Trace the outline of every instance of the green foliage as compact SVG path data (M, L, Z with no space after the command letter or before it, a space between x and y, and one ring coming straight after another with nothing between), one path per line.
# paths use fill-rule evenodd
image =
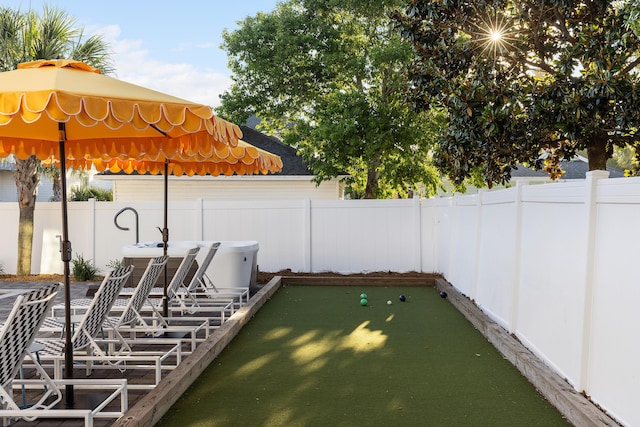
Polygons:
M0 71L6 71L15 69L19 63L41 59L66 58L83 61L107 74L113 71L109 53L109 47L102 36L95 35L84 38L84 27L76 27L76 19L57 7L44 6L41 14L32 9L24 12L6 7L0 7L0 56Z
M69 193L68 198L71 201L86 201L92 198L96 199L98 201L113 201L113 195L111 189L104 189L99 187L89 186L78 186L72 188Z
M289 0L278 4L273 12L246 18L236 31L223 33L223 47L227 52L234 81L232 88L222 96L222 105L216 112L231 121L242 123L253 113L262 119L261 128L281 137L284 142L295 147L316 174L316 183L346 174L351 194L368 198L406 195L408 191L419 187L434 195L440 176L431 164L431 150L437 134L444 122L444 115L437 110L422 112L413 111L404 101L406 82L403 71L411 56L410 47L390 28L386 11L403 2L396 0L375 1L369 0Z
M99 271L97 267L93 265L92 260L86 259L80 254L76 254L76 258L71 260L73 266L72 269L72 273L75 279L79 281L84 281L93 280L96 276Z
M640 36L640 0L625 0L629 3L630 13L628 23L629 27L634 31L636 35Z
M122 259L113 259L115 260L110 260L107 264L108 269L111 270L115 270L119 268L124 267L124 260Z
M623 171L626 177L636 176L640 176L640 164L637 150L633 147L629 146L623 147L616 147L613 153L612 159L608 162L608 166Z
M547 170L552 178L559 176L559 161L573 157L578 150L587 150L590 169L604 169L616 146L636 146L639 142L637 131L640 125L640 72L640 39L629 27L632 9L629 2L608 1L586 2L517 2L508 0L474 1L467 2L415 0L401 12L393 13L393 19L401 35L413 45L414 59L409 71L411 81L409 98L416 109L423 110L438 106L444 108L448 116L448 126L439 139L435 157L436 165L458 185L478 171L489 185L509 181L513 167L520 163ZM490 37L492 29L502 34L496 41Z

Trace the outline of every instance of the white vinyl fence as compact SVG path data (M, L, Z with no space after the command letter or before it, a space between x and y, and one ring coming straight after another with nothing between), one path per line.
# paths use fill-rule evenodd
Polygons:
M274 201L217 201L169 202L170 240L258 240L258 267L263 271L321 272L419 271L440 273L569 382L626 426L640 426L640 394L637 390L640 378L640 270L634 263L640 262L634 249L640 241L640 178L606 179L607 172L591 172L585 181L525 186L464 196L423 200L361 200L345 201L296 200ZM123 212L118 223L131 228L127 232L116 229L113 216L128 205L138 211L140 241L160 241L163 222L163 202L115 203L117 202L72 202L69 206L70 237L74 258L78 253L92 260L104 271L108 262L122 257L122 246L135 243L135 224L133 212ZM59 203L37 203L32 273L61 273L62 267L58 250L61 218ZM0 261L6 273L15 273L18 214L17 203L0 203L0 219L3 225Z

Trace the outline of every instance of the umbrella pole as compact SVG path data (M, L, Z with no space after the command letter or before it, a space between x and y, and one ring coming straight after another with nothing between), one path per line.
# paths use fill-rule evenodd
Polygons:
M73 379L73 359L72 336L71 315L71 308L70 303L71 299L70 286L70 262L72 258L72 249L68 234L67 192L66 173L65 145L66 136L65 123L59 122L59 142L61 177L61 187L62 195L61 199L62 211L62 238L60 245L61 258L64 266L65 332L65 345L64 349L65 359L64 379ZM65 407L73 407L74 403L74 392L73 385L70 384L65 386Z
M169 234L168 225L168 161L165 161L164 166L164 227L162 231L164 255L167 255ZM168 284L167 275L167 264L164 271L164 283L163 306L163 315L165 318L168 317L168 301L167 288Z

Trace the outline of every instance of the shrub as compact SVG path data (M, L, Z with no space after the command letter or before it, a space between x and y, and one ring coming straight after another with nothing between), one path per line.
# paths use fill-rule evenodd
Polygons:
M107 268L108 266L109 270L115 270L119 268L124 267L124 260L122 259L116 259L114 260L110 260L107 264Z
M72 272L75 279L79 281L86 281L95 279L96 276L99 270L90 260L84 258L81 254L77 254L75 259L72 260L73 267Z
M96 199L98 201L112 201L113 197L112 190L110 189L105 189L97 187L89 186L84 187L73 187L70 191L68 198L71 201L87 201L92 198Z

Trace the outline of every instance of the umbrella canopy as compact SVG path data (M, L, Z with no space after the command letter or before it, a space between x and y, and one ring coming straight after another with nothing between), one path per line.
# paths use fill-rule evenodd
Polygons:
M98 166L114 159L126 162L161 162L168 166L170 160L196 162L213 159L239 159L244 156L236 156L241 132L238 126L216 117L209 107L178 98L102 75L97 69L81 62L66 60L41 60L19 65L17 70L0 73L0 158L13 154L21 160L33 155L42 160L58 160L63 171L67 168L66 160L89 162ZM72 378L73 360L71 332L69 264L72 252L68 236L66 193L66 176L62 173L62 230L61 255L64 266L65 286L65 316L66 328L65 377ZM74 405L73 388L68 386L64 402L69 406Z
M75 169L89 169L93 164L98 172L108 171L115 173L123 172L129 174L136 172L140 174L149 174L153 175L164 174L165 163L168 164L168 173L177 176L185 175L190 176L198 175L225 176L275 173L282 170L282 161L280 157L240 140L237 146L225 151L231 154L223 158L214 155L208 158L197 156L184 160L178 158L168 159L164 161L158 160L143 160L115 158L109 159L68 159L66 165Z
M177 158L186 159L197 154L207 159L218 149L218 157L236 145L242 133L238 126L216 117L209 107L188 101L102 75L99 70L77 61L61 60L41 61L19 64L17 70L0 73L0 158L12 153L23 160L33 154L41 160L53 157L60 159L57 143L63 138L67 158L85 158L108 159L115 157L158 160ZM60 134L59 123L64 123L64 138Z

